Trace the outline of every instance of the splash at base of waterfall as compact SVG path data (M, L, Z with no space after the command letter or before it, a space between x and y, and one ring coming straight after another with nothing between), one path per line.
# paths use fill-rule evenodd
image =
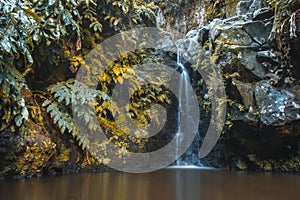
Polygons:
M201 166L193 165L187 165L183 166L173 165L171 166L169 166L165 169L188 169L186 170L191 169L199 169L212 170L216 170L216 168L210 167Z

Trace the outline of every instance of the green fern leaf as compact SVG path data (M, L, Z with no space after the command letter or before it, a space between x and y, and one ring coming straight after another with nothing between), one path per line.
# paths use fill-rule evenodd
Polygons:
M53 123L57 125L61 133L67 132L71 134L73 138L77 140L82 149L88 148L89 144L89 139L84 135L79 135L79 131L73 118L73 114L74 114L87 125L89 131L96 131L98 127L99 122L94 119L95 109L92 105L98 105L97 102L99 99L106 100L110 100L110 97L104 92L92 89L82 83L76 81L72 79L69 80L52 85L48 88L49 93L51 94L51 98L44 101L42 106L47 107L46 111L49 113ZM70 103L73 103L72 98L75 98L75 103L73 109L72 109ZM70 113L71 109L74 113Z

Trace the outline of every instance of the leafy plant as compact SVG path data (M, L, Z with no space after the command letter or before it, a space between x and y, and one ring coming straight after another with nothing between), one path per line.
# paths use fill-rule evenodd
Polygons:
M80 36L81 30L82 20L89 20L93 29L101 31L101 25L95 17L97 13L92 13L93 7L95 7L95 2L91 0L83 1L79 0L67 1L62 1L52 0L48 1L26 0L19 1L15 0L0 0L0 8L1 12L0 17L0 77L1 111L2 117L5 123L0 130L2 130L7 126L14 126L9 122L13 119L16 126L20 127L28 117L28 113L25 101L21 94L21 90L25 88L30 91L24 79L23 78L31 71L35 71L32 67L38 64L34 58L34 49L40 45L49 46L63 40L71 29ZM48 56L41 55L41 58ZM19 73L24 70L23 74Z
M53 69L66 58L74 68L74 73L81 63L84 58L84 53L88 53L88 49L83 44L91 43L91 37L87 35L94 35L98 40L102 38L100 35L103 31L103 25L107 22L105 18L109 13L110 16L123 17L126 15L127 21L124 20L118 24L114 21L115 26L122 25L123 28L117 30L124 30L131 22L128 21L133 16L132 20L137 24L144 20L141 18L153 16L156 6L142 1L114 1L78 0L64 1L52 0L48 1L42 0L0 0L0 60L1 86L1 96L5 97L1 102L2 107L20 107L21 110L26 107L25 103L22 99L10 101L6 99L16 91L16 97L20 96L21 87L26 86L25 82L19 84L18 77L26 78L26 75L45 68L51 69L52 73L56 71L63 72L60 70ZM44 81L45 78L40 76L29 80L29 82ZM4 114L7 121L10 119L9 115ZM22 120L19 116L17 121L19 125ZM6 109L6 113L12 112ZM63 55L64 49L66 53ZM53 75L48 78L53 78Z
M39 102L41 94L48 99L43 102L44 109L48 112L52 123L63 133L69 133L76 139L83 149L88 149L90 142L86 135L80 133L79 129L75 124L74 117L78 118L90 130L95 131L99 122L115 143L122 147L128 146L128 141L118 141L122 138L126 138L125 131L117 127L111 116L118 114L116 105L108 99L102 91L92 89L71 79L67 80L75 76L77 69L83 65L85 57L95 46L106 38L122 30L126 30L135 26L145 24L150 25L155 21L153 18L156 7L153 3L136 0L117 1L105 0L0 0L0 120L0 135L8 133L23 133L44 134L48 131L30 131L31 125L36 123L38 128L44 129L48 124L42 114ZM123 68L115 67L115 76L111 80L120 82L125 78L125 65ZM72 113L72 97L78 102L84 104L74 108ZM110 88L106 90L104 84L101 90L109 92ZM96 110L97 120L93 115ZM11 134L11 140L16 134ZM44 95L47 87L48 94ZM107 87L113 86L107 83ZM130 70L129 64L126 68Z
M113 1L109 0L106 0L104 4L106 4L105 8L109 8L103 10L104 16L105 14L104 20L110 21L109 22L110 26L114 28L117 31L122 30L126 30L129 28L133 28L134 25L138 25L144 23L142 24L154 25L154 19L156 10L157 11L158 7L152 2L143 1L139 0L117 0Z
M94 90L83 84L77 81L70 79L70 80L52 85L48 87L48 91L53 95L50 98L44 101L43 105L53 121L53 124L57 125L61 133L69 132L74 138L78 140L79 144L84 149L89 146L89 141L85 134L79 134L79 130L75 122L74 117L72 113L72 102L78 102L73 105L74 113L78 116L74 116L83 120L85 125L92 131L96 131L98 126L98 121L93 120L93 108L99 104L96 100L98 97L98 100L108 100L108 96L104 93L98 90ZM86 109L81 109L84 107Z
M18 58L23 54L25 57L25 66L30 65L33 63L32 51L36 45L42 42L48 46L55 41L59 41L69 34L70 29L79 36L81 33L81 26L84 20L89 20L90 26L93 30L99 31L103 30L101 24L97 19L95 9L96 3L92 0L82 1L84 0L62 1L53 0L47 1L43 1L29 0L31 1L1 0L0 5L1 14L0 21L0 50L6 55L10 54Z
M299 0L281 0L277 1L273 0L267 0L268 3L274 11L274 18L272 31L269 37L269 44L270 42L274 51L278 53L280 60L279 69L274 73L281 75L281 83L287 84L291 84L294 79L291 71L290 60L290 41L288 35L290 35L290 38L294 37L293 33L295 29L293 22L293 18L298 9L300 9L300 4Z
M24 121L28 119L29 114L26 106L24 97L22 95L22 90L27 90L27 85L22 80L18 80L21 78L21 74L17 72L17 70L11 71L14 69L13 68L4 72L0 73L0 115L1 121L0 128L0 132L9 127L12 132L13 132L24 124Z

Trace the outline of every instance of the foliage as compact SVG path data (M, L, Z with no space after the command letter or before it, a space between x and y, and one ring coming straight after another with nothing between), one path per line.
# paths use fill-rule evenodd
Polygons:
M204 3L205 10L206 12L205 16L205 20L209 22L216 18L222 18L229 17L234 14L234 10L239 0L219 0L215 1L209 0L205 0Z
M290 60L290 38L294 37L292 32L295 28L292 23L292 18L297 11L296 10L300 8L300 4L299 0L287 0L289 1L281 0L277 1L273 0L268 0L268 4L274 9L274 18L272 31L269 38L269 42L272 44L272 48L280 55L280 64L279 69L274 73L281 75L282 77L281 83L287 84L291 84L294 79L291 71Z
M72 134L73 137L76 138L83 149L89 148L90 141L86 134L80 134L79 129L74 121L74 117L77 117L84 122L84 126L88 127L88 131L99 131L99 122L108 135L109 140L113 142L121 148L127 148L133 143L141 147L145 141L141 141L137 138L130 135L131 131L126 127L121 127L122 121L126 120L119 111L120 109L110 99L105 93L98 90L89 89L86 85L73 80L69 80L65 82L58 83L49 87L48 90L51 95L48 99L44 101L43 106L46 107L46 111L49 113L53 123L58 127L61 133L67 132ZM163 104L170 102L163 88L152 86L147 86L136 91L132 98L132 103L129 102L128 110L133 120L140 126L148 125L150 117L148 111L153 101ZM72 99L73 98L73 113L77 116L73 116L71 108ZM95 111L97 114L97 121L93 116ZM113 120L117 115L119 120ZM74 100L78 103L74 104ZM139 135L142 133L134 133Z
M56 150L56 144L54 144L48 136L46 130L41 129L41 126L30 121L27 125L29 130L27 134L23 137L23 141L16 144L18 151L15 153L18 157L15 162L15 166L17 170L21 175L21 176L25 176L29 177L37 174L41 174L43 169L47 166L50 158L55 154ZM41 135L40 132L44 132Z
M30 94L31 91L27 84L30 86L39 84L47 79L53 79L52 82L56 80L57 76L65 76L67 70L61 70L62 66L61 63L69 63L69 72L75 73L79 66L80 67L85 56L93 47L105 37L110 36L111 32L110 26L116 31L124 30L138 24L154 22L153 17L157 7L152 3L137 0L133 1L87 0L62 0L64 1L52 0L48 1L42 0L0 0L0 85L1 107L0 116L3 120L1 127L1 131L6 128L14 129L23 125L28 118L28 110L26 106L27 103L21 92L27 89ZM66 107L70 106L70 97L62 95L72 95L71 90L76 90L75 83L73 87L70 81L65 83L68 84L64 86L59 83L56 88L54 85L50 86L48 91L54 95L44 105L48 103L47 108L51 116L62 132L66 130L77 137L76 130L72 128L72 119L66 115L67 111ZM38 71L47 71L43 75ZM30 73L35 74L33 79L31 77ZM79 138L80 141L86 146L86 142L84 142ZM67 93L58 93L62 91Z
M22 126L23 122L28 119L28 114L29 116L28 110L26 106L24 97L22 95L22 91L27 90L27 87L23 80L20 80L21 74L15 69L11 68L11 70L8 70L0 74L0 117L1 118L0 131L2 131L8 127L13 133L18 128Z
M154 25L154 21L153 20L155 16L155 13L158 8L153 2L149 2L140 0L117 0L113 1L109 0L104 0L105 4L103 11L104 16L105 14L104 20L110 21L109 22L110 26L114 28L117 31L122 30L126 30L129 28L133 28L133 25L142 24L142 23L148 25Z
M34 0L28 1L15 1L17 0L10 1L4 0L0 2L0 10L2 10L1 23L1 37L0 42L1 46L0 50L2 55L12 55L17 59L22 56L24 56L24 63L25 67L32 64L33 62L32 52L37 45L41 43L45 44L49 46L56 41L60 41L64 37L71 31L80 35L81 31L81 27L84 20L89 20L93 29L100 31L102 26L96 17L96 13L94 12L95 2L91 0L84 1L80 0L75 1L57 1L53 0L49 1L38 1ZM3 56L2 59L6 59Z
M299 4L299 0L267 0L268 4L273 8L275 9L276 7L282 9L289 9L293 8L296 4Z
M71 50L67 56L74 56L81 48L81 40L91 40L88 35L92 34L96 39L102 39L100 35L103 30L103 24L106 24L108 19L117 31L132 28L133 24L140 24L145 21L153 21L154 12L157 7L152 3L148 3L141 1L112 1L108 0L104 1L88 0L57 1L59 0L44 1L30 0L14 1L2 0L0 4L1 15L0 20L0 51L1 53L0 62L3 62L2 71L10 67L5 65L9 57L10 61L18 60L17 69L22 71L31 66L41 66L48 58L51 65L56 65L60 62L64 55L59 55L63 49ZM110 31L109 29L104 31Z
M148 125L150 118L154 118L157 116L150 116L149 110L152 105L156 103L156 104L167 105L171 103L169 98L169 94L167 90L159 84L165 82L162 80L157 80L157 84L150 84L142 86L137 86L141 81L150 79L146 76L151 76L152 71L147 71L147 73L143 73L143 77L139 76L135 71L136 66L141 65L144 63L152 62L151 63L159 62L152 51L137 50L136 52L132 52L126 55L123 55L117 60L109 66L107 67L105 72L99 79L102 90L107 92L107 93L111 94L115 84L123 84L124 80L128 80L131 87L130 89L131 95L130 101L125 109L128 113L130 117L135 123L141 127ZM160 75L163 77L163 74Z
M259 156L255 154L250 154L250 155L242 160L238 158L234 158L233 161L233 166L235 166L240 170L249 170L257 168L262 171L281 172L289 172L298 173L300 169L299 170L300 161L299 157L295 156L279 159L263 159L259 158Z
M95 131L97 128L97 121L93 121L92 118L93 110L90 110L91 106L95 106L98 105L95 98L99 98L103 100L108 100L108 96L104 93L100 91L91 89L85 85L71 79L66 82L57 83L48 87L48 91L53 95L49 99L44 101L43 106L46 107L46 111L50 114L51 119L52 119L54 124L56 124L62 134L66 132L71 133L73 137L79 141L79 145L81 145L83 150L89 145L89 141L86 135L79 134L79 131L73 118L72 113L71 103L77 102L74 106L76 106L79 102L80 106L73 108L78 118L84 120L86 126L91 130ZM87 111L82 109L83 104ZM80 110L76 108L81 108Z
M135 122L141 126L145 126L149 124L150 120L150 119L155 120L155 115L150 116L150 114L146 111L149 111L150 107L155 103L163 105L166 104L170 104L171 102L170 97L169 99L168 93L164 88L157 85L147 85L143 87L140 87L132 96L131 101L128 107L129 114ZM159 124L158 120L155 122Z
M14 120L16 126L19 127L28 119L28 111L26 107L25 99L22 96L21 92L29 89L24 78L32 69L31 67L34 63L33 54L35 49L41 44L49 47L49 46L58 41L68 34L69 29L80 35L80 30L81 20L89 16L80 17L80 11L86 12L79 7L84 3L88 4L93 1L38 1L34 0L30 1L10 1L4 0L0 2L1 17L0 15L0 67L1 85L0 89L1 93L1 115L6 125L2 125L1 131L7 126L13 129L14 125L10 120ZM95 18L89 18L94 24L94 26L101 26L95 21ZM21 75L20 71L24 71Z

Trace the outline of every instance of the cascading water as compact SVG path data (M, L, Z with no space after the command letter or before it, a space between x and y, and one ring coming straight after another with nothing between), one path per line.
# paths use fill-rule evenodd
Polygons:
M181 125L182 109L183 103L187 104L188 102L189 95L188 92L189 76L181 60L180 49L181 48L178 48L177 53L177 65L179 69L181 72L179 84L179 88L178 105L178 112L177 127L178 127L177 131L176 152L176 158L179 157L178 152L180 152L180 144L184 136L184 134L181 129ZM179 166L182 165L182 161L181 159L177 159L176 164L177 165Z
M190 92L190 78L187 69L186 69L182 55L183 50L180 46L180 42L179 38L182 38L182 35L175 32L175 35L171 29L172 36L173 34L173 39L177 40L176 47L177 45L177 58L176 63L177 69L180 73L178 97L178 107L177 120L176 145L175 158L177 158L176 162L170 167L174 167L203 167L198 156L198 151L200 148L200 137L198 132L194 141L191 145L189 149L182 155L181 147L183 140L186 135L190 133L184 133L183 128L182 122L191 120L192 119L187 119L189 116L183 114L183 110L187 111L193 108L190 108L191 103L192 99L191 98L192 94ZM165 21L161 10L158 10L156 17L156 22L157 28L161 28ZM171 30L166 30L169 31ZM184 110L183 108L184 105Z
M176 158L178 158L175 164L175 166L202 166L198 157L198 153L193 151L198 150L200 141L199 134L197 134L195 141L192 145L183 156L179 155L180 150L181 146L181 143L183 139L187 133L182 132L181 126L182 127L181 121L188 121L188 119L185 120L181 118L184 117L190 117L186 115L182 115L183 108L182 110L183 105L188 111L191 100L190 98L191 96L189 88L188 90L190 83L190 78L187 70L182 59L181 52L181 50L178 46L177 51L177 63L178 70L181 73L179 83L178 107L177 126L177 130L176 137L177 135L176 146Z

